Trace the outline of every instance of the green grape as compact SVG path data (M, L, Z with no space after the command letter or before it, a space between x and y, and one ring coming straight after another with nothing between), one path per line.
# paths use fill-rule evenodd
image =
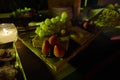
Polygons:
M59 20L63 23L67 22L66 21L66 19L62 18Z
M105 9L104 9L100 15L99 15L97 20L96 25L102 27L113 27L117 25L118 25L119 21L119 14L115 9L107 8Z
M51 20L47 18L46 20L45 18L45 23L46 25L50 25L51 24Z
M116 8L115 7L113 4L109 4L107 7L107 8L112 9Z
M58 20L55 18L51 18L51 21L53 24L57 23Z
M60 21L60 16L56 16L55 19L58 21Z
M29 8L25 7L24 6L24 10L27 10Z
M42 29L46 31L49 29L49 26L45 24L41 26Z
M38 36L42 37L46 36L46 31L44 31L41 27L37 27L35 31L35 32Z
M64 29L63 30L62 28L61 33L63 36L66 32L66 30Z
M38 35L41 37L45 37L46 36L46 32L45 31L41 29L42 30L40 30Z
M29 12L31 9L32 8L28 8Z
M42 29L39 27L37 27L35 31L36 34L39 34L39 31Z
M44 23L43 21L39 23L41 27L42 26L45 25L45 21Z
M31 10L31 8L24 7L24 11L26 11L26 12Z
M20 7L18 10L17 8L17 12L21 12Z
M12 15L15 15L15 11L14 12L13 10Z
M68 16L67 12L62 12L61 17L63 19L67 19L68 17Z

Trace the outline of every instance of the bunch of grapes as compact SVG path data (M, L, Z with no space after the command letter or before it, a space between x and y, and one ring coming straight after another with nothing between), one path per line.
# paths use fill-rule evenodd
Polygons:
M66 25L68 18L68 14L66 12L62 12L61 15L54 17L50 19L51 18L47 18L43 21L39 23L38 22L39 26L36 28L35 33L40 37L45 37L55 34L60 34L60 32L64 33L66 29L65 23Z
M105 9L104 9L100 15L99 14L98 18L95 23L96 23L97 26L102 27L114 27L118 25L120 18L120 13L114 9L111 9L107 8Z
M23 9L19 8L12 12L12 16L15 17L21 16L22 14L27 12L31 11L31 8L25 7Z

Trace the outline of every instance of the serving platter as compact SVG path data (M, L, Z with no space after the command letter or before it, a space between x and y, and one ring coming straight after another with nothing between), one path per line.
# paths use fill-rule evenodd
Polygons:
M27 47L37 56L47 64L51 69L55 71L59 71L64 67L66 66L64 65L69 65L69 61L78 54L80 54L80 52L86 48L101 32L102 31L97 31L97 32L93 34L94 33L90 33L80 28L79 29L75 27L73 30L75 30L79 32L77 33L81 32L84 36L82 39L78 40L70 39L69 42L68 50L67 51L65 57L61 58L51 57L47 57L43 55L42 56L41 49L42 48L37 48L33 46L32 41L32 39L37 35L33 32L35 32L34 30L32 31L25 32L20 34L18 39Z

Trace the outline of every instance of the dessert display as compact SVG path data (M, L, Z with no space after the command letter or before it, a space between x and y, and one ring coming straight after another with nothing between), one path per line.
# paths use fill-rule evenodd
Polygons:
M81 28L82 28L87 31L91 33L96 33L97 30L98 32L98 28L97 28L94 20L89 20L87 21L83 21L82 26L81 24Z
M120 25L120 15L119 8L118 8L111 4L110 4L102 10L99 14L100 15L96 15L94 18L96 26L97 26L104 28L102 27L112 28L110 27L114 28L116 26Z
M0 80L20 80L18 79L19 77L18 78L19 74L22 74L20 70L18 65L16 64L18 63L16 57L16 52L12 44L13 43L9 43L5 44L1 44L0 49Z
M18 31L26 31L34 29L36 29L36 26L38 26L40 21L44 20L47 16L48 18L47 11L39 11L35 9L26 7L23 8L19 8L12 12L10 16L11 21L10 22L14 23L16 26Z
M45 19L45 21L40 22L40 26L36 28L35 32L38 37L40 38L39 42L40 44L35 45L36 43L35 44L36 40L35 42L36 39L35 38L37 37L33 38L32 42L34 47L37 47L37 45L40 45L42 49L42 54L50 55L54 55L56 57L64 57L64 55L67 50L67 48L69 44L70 34L78 34L72 30L72 27L70 22L68 18L68 14L65 12L64 12L59 16L57 16L50 19L49 18Z
M85 49L96 36L99 35L100 32L98 31L94 31L96 30L93 21L89 21L88 23L89 25L87 26L85 26L85 23L81 25L84 25L84 27L74 26L72 24L67 13L68 12L62 12L61 15L57 15L57 16L51 18L47 18L44 20L36 24L38 25L34 31L29 32L25 32L24 34L19 36L19 40L26 46L36 55L52 68L53 70L58 71L66 64L70 64L67 62L70 60L75 56L81 51ZM89 26L90 24L92 26ZM94 28L91 28L92 27Z
M11 17L16 18L25 18L35 16L38 14L36 10L26 7L22 8L24 9L18 8L20 9L16 9L16 11L13 11L11 15Z

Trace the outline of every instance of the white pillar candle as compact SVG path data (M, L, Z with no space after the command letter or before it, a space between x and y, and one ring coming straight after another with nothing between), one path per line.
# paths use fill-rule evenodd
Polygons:
M12 23L3 23L1 24L0 25L0 44L2 44L15 41L17 38L17 30L14 24Z

